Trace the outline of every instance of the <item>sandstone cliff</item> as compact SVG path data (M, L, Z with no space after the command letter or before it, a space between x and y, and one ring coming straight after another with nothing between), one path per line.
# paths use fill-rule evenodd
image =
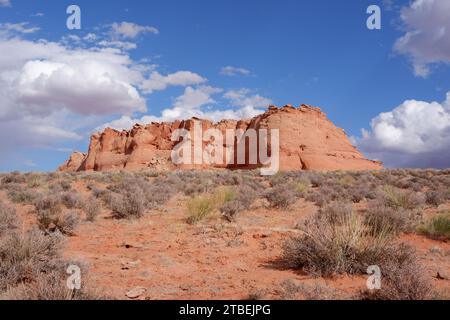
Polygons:
M170 153L179 142L171 141L172 133L177 129L191 130L196 120L200 123L203 130L214 128L224 132L228 129L254 129L258 132L262 129L279 129L280 170L369 170L382 168L382 163L365 159L362 155L350 142L344 131L333 124L319 108L303 105L298 108L288 105L281 108L272 106L263 114L248 120L224 120L218 123L213 123L207 120L193 119L168 123L154 123L146 125L136 125L130 130L119 131L108 128L101 133L96 133L91 137L89 149L87 154L76 152L58 170L63 171L82 171L135 170L150 168L161 170L170 170L178 168L252 168L260 166L247 164L241 165L215 165L196 164L179 166L172 163ZM203 142L204 145L212 142ZM221 147L226 148L225 144Z

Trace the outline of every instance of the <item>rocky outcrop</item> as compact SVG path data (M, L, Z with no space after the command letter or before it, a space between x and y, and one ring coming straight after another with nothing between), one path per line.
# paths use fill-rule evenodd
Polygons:
M63 171L74 172L79 170L83 164L87 156L88 155L80 152L73 152L69 158L69 159L65 161L63 165L61 165L58 169L59 171Z
M227 129L241 129L248 133L249 128L259 132L263 129L279 129L280 170L369 170L382 168L382 163L375 161L367 160L350 142L344 131L333 124L319 108L303 105L298 108L288 105L281 108L271 106L265 113L248 120L224 120L218 123L194 118L189 120L166 123L153 123L146 125L136 125L130 130L119 131L108 128L102 132L94 134L91 138L88 154L75 153L58 169L62 171L94 171L117 170L138 170L146 168L151 168L159 170L171 170L179 168L253 168L262 166L259 160L255 166L248 163L248 151L245 164L191 164L175 165L171 159L171 151L181 142L171 141L172 133L177 129L185 129L191 132L197 122L204 132L211 128L220 130L224 136ZM202 141L202 147L213 145L217 147L217 141ZM230 141L224 141L220 147L225 150L230 147Z

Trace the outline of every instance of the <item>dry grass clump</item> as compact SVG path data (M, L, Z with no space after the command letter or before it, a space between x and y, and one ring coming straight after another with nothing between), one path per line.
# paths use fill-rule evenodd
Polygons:
M45 301L48 300L54 301L71 300L97 300L104 299L104 297L88 289L83 283L79 290L75 289L72 290L68 288L66 283L68 275L62 271L52 271L48 273L43 273L31 282L23 282L14 287L9 288L6 292L0 295L0 299L11 300L34 300L32 301L41 300Z
M116 205L122 198L125 202L135 202L136 209L138 209L137 203L142 201L143 207L140 213L131 215L138 218L147 209L153 209L166 203L177 191L178 186L173 185L173 183L165 179L163 180L157 180L150 182L145 176L137 175L125 174L115 177L118 181L108 186L107 190L114 193L110 194L106 191L98 190L97 195L96 196L104 199L106 204L111 207L111 199L115 198ZM131 197L131 193L137 193L138 195L136 199L128 201ZM123 205L127 206L126 203Z
M19 225L19 221L17 216L15 208L7 205L3 203L0 200L0 236L11 230L17 229Z
M40 193L35 190L31 189L31 190L24 186L14 183L12 183L7 185L6 190L7 188L7 195L10 200L15 203L20 204L32 204L40 195Z
M94 222L99 214L100 214L102 206L100 201L99 201L93 196L91 196L84 201L83 210L85 212L86 216L86 220L90 222Z
M129 185L123 193L115 193L111 195L110 204L112 210L112 214L114 218L121 219L127 219L140 218L144 214L146 207L146 199L144 193L141 188L133 185Z
M400 208L407 209L415 209L423 207L425 203L425 198L423 194L417 193L410 190L405 190L396 188L390 185L386 185L381 188L381 194L380 196L384 201L386 205L396 209Z
M432 288L431 284L425 277L426 272L417 264L415 254L409 247L400 247L395 259L386 262L381 269L381 288L372 290L367 289L360 292L358 298L365 300L426 300L432 298Z
M10 232L0 238L0 292L4 291L8 288L23 282L28 282L39 277L40 273L50 271L52 265L52 261L57 257L60 247L61 239L56 235L47 235L41 231L34 229L30 231L22 234L15 232Z
M265 192L264 196L270 203L274 207L282 210L286 210L297 200L297 196L295 188L292 184L278 184L273 187Z
M187 205L188 218L187 222L193 224L200 221L212 213L215 207L212 197L207 194L203 194L205 195L200 195L195 197L188 200Z
M334 204L330 209L326 208L312 218L306 221L300 228L303 232L302 236L292 239L285 244L284 259L291 267L300 268L309 273L318 276L329 276L344 273L352 274L365 273L367 266L372 265L382 265L396 254L397 248L392 244L389 230L382 230L376 233L364 223L364 218L353 211L349 211L348 207L344 205L338 209L338 204Z
M61 247L62 239L58 234L48 235L38 229L33 229L25 233L20 233L13 231L0 235L0 300L87 300L98 299L101 297L86 288L86 281L82 281L82 286L80 290L72 290L68 289L66 283L68 275L65 271L70 262L60 259L59 252Z
M46 232L54 232L58 231L63 234L68 236L74 235L74 232L80 221L78 214L74 212L53 212L48 210L44 210L39 212L38 211L37 222L40 229Z
M290 279L287 279L280 284L280 298L283 300L294 300L298 299L307 300L335 300L340 298L338 293L332 288L326 285L322 284L315 283L313 284L297 283Z
M426 204L437 207L442 204L446 202L449 198L449 190L430 190L425 193L426 203Z
M237 193L235 197L229 201L225 202L220 209L221 212L224 218L230 222L234 221L239 213L245 210L249 210L254 201L259 198L260 194L260 190L253 188L247 184L243 184L238 187Z
M394 235L396 235L402 232L409 232L414 230L421 217L421 211L401 208L395 208L388 206L384 201L377 201L369 202L365 215L365 223L372 229L374 233L379 233L383 231L388 231Z
M235 200L237 194L235 189L231 187L218 187L214 193L210 194L203 194L189 199L187 203L188 223L196 223L202 220L211 214L213 211L225 208L226 204Z
M418 227L418 231L423 234L433 239L444 240L450 240L450 212L443 212L425 222L420 226Z

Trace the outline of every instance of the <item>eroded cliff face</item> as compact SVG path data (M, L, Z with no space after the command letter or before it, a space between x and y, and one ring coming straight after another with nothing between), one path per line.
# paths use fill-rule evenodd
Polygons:
M193 119L168 123L154 123L146 125L136 125L129 131L119 131L108 128L101 133L96 133L91 137L89 149L87 154L75 153L58 169L62 171L98 171L121 170L138 170L148 168L159 170L166 170L199 168L253 168L261 166L260 160L256 165L250 165L248 153L246 163L239 165L234 162L230 164L193 164L183 164L175 165L171 158L171 152L181 141L171 141L172 133L178 129L185 129L193 133L195 124L199 123L203 132L212 128L220 130L225 137L227 129L241 129L245 131L253 128L257 132L264 128L269 132L273 129L279 129L279 148L280 170L370 170L382 168L382 163L375 161L367 160L350 142L344 131L333 124L319 108L303 105L298 108L288 105L281 108L272 106L263 114L248 120L224 120L218 123L213 123L207 120ZM231 145L230 141L224 141L220 147L224 149L233 147L236 155L236 147ZM209 145L218 145L213 140L201 142L203 148Z

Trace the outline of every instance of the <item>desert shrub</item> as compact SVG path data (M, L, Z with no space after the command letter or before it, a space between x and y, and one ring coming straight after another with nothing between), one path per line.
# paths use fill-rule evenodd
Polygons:
M114 193L111 195L110 202L113 217L120 219L125 219L140 218L144 214L146 206L146 199L144 194L141 188L131 185L121 194Z
M98 299L101 297L86 288L86 281L82 281L82 286L80 290L69 290L66 285L67 275L65 271L69 263L60 258L59 254L61 246L61 238L58 234L48 235L36 229L33 229L25 233L21 233L11 232L0 238L0 300L51 300L80 299Z
M5 290L9 287L14 286L22 282L26 282L35 278L38 273L48 271L52 260L57 257L61 241L58 236L47 236L41 231L34 229L26 233L22 234L11 232L0 238L0 292Z
M49 189L53 192L55 193L58 192L70 191L72 188L71 181L62 179L60 180L54 181L53 183L49 184Z
M21 174L19 172L15 171L16 172L11 172L11 173L6 175L2 178L1 183L3 185L14 183L19 184L25 183L26 182L26 178Z
M196 223L208 216L214 209L214 203L212 197L209 195L205 194L203 195L197 196L188 200L187 204L188 218L188 223Z
M382 200L384 200L385 204L393 208L416 209L421 207L425 204L425 199L423 195L418 193L407 190L398 189L394 187L389 185L385 185L381 190L381 194L380 196Z
M15 186L10 188L9 189L7 193L7 194L10 200L15 203L26 204L31 204L39 197L39 193L33 190L30 190L21 186Z
M12 230L18 228L19 224L19 222L18 217L17 217L15 208L14 208L10 206L6 205L0 201L0 236L1 236L7 232Z
M419 232L424 234L431 238L435 239L439 239L450 240L450 212L445 212L447 213L442 213L432 218L425 222L418 228Z
M222 186L217 188L213 194L213 201L219 206L226 203L236 199L237 195L237 192L235 188L231 187Z
M135 176L125 175L117 182L107 187L108 190L128 197L132 193L137 193L144 198L143 202L146 209L151 209L164 204L177 192L177 187L182 187L179 185L174 186L171 182L167 181L157 180L152 183L142 176ZM109 195L104 195L105 191L101 191L97 196L105 199L103 196L108 200Z
M188 223L196 223L205 218L215 210L223 209L227 210L225 205L231 202L234 202L237 196L237 193L234 187L226 187L222 186L217 188L212 194L204 194L191 198L187 201Z
M338 184L344 186L350 186L354 184L355 183L355 179L350 175L347 175L349 174L343 176L338 180Z
M306 200L307 200L316 204L317 206L322 207L327 204L331 200L328 194L321 192L314 192L307 195Z
M438 206L446 202L448 197L448 192L439 190L430 190L425 193L426 202L428 205L437 206Z
M365 222L375 233L379 233L383 231L388 231L389 233L396 234L403 232L412 231L415 227L421 216L420 211L401 208L393 208L380 201L369 202L365 215Z
M59 301L66 300L98 300L104 298L86 288L83 281L81 288L72 290L68 288L66 283L67 279L67 275L62 271L50 271L52 272L38 274L32 281L19 283L17 286L9 288L4 294L0 295L0 299L13 300L31 300L36 301L55 300Z
M307 177L311 183L312 187L319 187L323 184L324 180L324 178L322 174L321 173L313 172L308 172L307 175Z
M430 283L425 276L426 272L420 267L416 261L416 257L411 248L403 246L398 248L398 253L394 256L398 259L393 259L384 264L381 268L381 288L372 290L366 289L359 293L359 298L366 300L421 300L430 299L432 295L432 288Z
M353 212L349 213L344 210L340 210L339 214L323 212L308 220L300 227L304 234L299 237L293 238L284 245L284 261L293 268L301 268L310 274L328 276L337 273L364 273L368 265L382 265L390 255L395 254L395 249L390 246L390 239L385 231L375 234L365 225L362 217Z
M73 235L74 231L78 224L80 220L78 214L74 212L59 213L55 213L48 210L43 210L38 213L37 220L38 225L41 230L48 232L53 232L58 231L65 235Z
M219 209L225 219L231 222L235 220L238 214L242 211L250 209L250 208L253 203L258 197L259 193L257 191L245 184L240 186L236 192L233 188L233 192Z
M44 211L48 211L52 214L57 214L61 213L62 209L61 199L58 195L52 194L48 195L39 195L34 201L34 203L37 213Z
M243 210L244 210L244 208L240 201L236 200L235 200L225 203L220 209L220 210L225 219L229 221L229 222L233 222L238 214L239 213Z
M304 178L301 178L297 181L295 183L295 191L301 196L305 196L308 192L310 190L311 184L310 180L306 178L302 177Z
M270 203L274 207L283 210L287 210L297 199L296 194L292 185L290 184L277 184L272 188L266 191L264 195L265 197Z
M71 191L69 192L64 192L60 194L59 193L60 200L58 200L58 202L63 204L64 205L69 209L79 209L83 207L84 203L84 199L82 195L78 193Z
M100 214L101 210L101 203L95 197L91 196L85 200L83 207L83 211L85 212L86 216L86 220L91 222L95 221L98 215Z
M44 183L42 176L43 175L32 173L30 174L26 174L26 183L28 188L36 188L41 187Z
M280 285L280 296L282 300L294 300L299 297L305 300L329 300L336 299L338 295L335 290L323 284L312 284L296 283L289 279L284 281Z
M317 215L319 219L323 219L328 222L333 224L337 224L341 221L344 221L353 215L353 207L351 203L344 203L335 201L328 204L323 207L318 211Z
M159 181L149 185L147 188L144 189L146 200L146 205L149 209L165 204L175 194L176 190L172 185Z

